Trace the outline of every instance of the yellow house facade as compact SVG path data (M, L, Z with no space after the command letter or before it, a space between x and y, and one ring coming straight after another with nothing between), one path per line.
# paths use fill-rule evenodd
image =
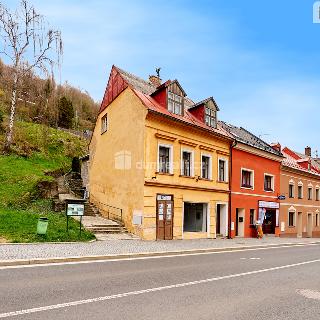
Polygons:
M228 237L229 197L229 179L230 147L233 141L223 129L218 127L216 114L220 110L211 97L196 104L187 98L178 81L168 81L161 85L157 76L147 82L113 66L90 145L90 200L97 206L103 214L110 216L110 210L114 218L122 220L128 230L146 240L194 239L203 238L215 238L219 235Z

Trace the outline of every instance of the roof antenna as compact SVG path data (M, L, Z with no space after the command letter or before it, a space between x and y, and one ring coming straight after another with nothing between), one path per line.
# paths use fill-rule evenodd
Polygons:
M158 78L160 79L160 73L161 67L157 68L156 69L156 73Z

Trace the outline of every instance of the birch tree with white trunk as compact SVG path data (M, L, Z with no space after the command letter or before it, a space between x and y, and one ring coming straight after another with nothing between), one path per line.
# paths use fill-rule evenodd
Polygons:
M0 54L4 56L4 60L8 60L12 68L12 85L11 100L9 122L7 130L4 151L9 153L13 140L14 125L17 105L17 96L19 92L19 82L27 73L31 71L41 76L45 75L47 78L50 73L53 73L54 69L60 65L63 50L61 32L50 28L43 15L37 13L33 5L29 4L27 0L21 0L19 7L13 11L10 10L0 1Z

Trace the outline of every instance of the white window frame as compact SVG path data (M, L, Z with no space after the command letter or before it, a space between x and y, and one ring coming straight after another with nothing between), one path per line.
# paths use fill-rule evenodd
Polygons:
M294 181L291 181L290 179L288 187L289 186L290 188L290 186L294 187L292 188L293 192L291 193L293 193L293 197L290 197L290 193L288 189L288 198L290 199L294 199L295 197L295 185Z
M264 173L264 175L263 188L265 192L269 192L271 193L275 191L275 175L267 173ZM271 184L272 190L265 190L265 177L268 176L272 177L272 179Z
M318 212L315 213L314 222L314 227L319 227L319 218L320 216Z
M205 156L209 158L209 172L208 176L209 176L208 180L212 180L212 155L207 153L201 153L201 157L200 160L201 164L201 168L200 177L203 179L207 179L202 176L203 167L202 164L202 157Z
M229 168L228 159L223 157L218 157L218 162L217 177L218 182L226 182L226 184L229 180ZM225 179L224 181L220 180L219 174L220 172L219 166L219 162L220 160L225 162L225 171L224 176L225 174Z
M157 172L160 173L160 161L159 157L160 153L160 147L164 147L169 148L169 173L166 174L173 174L173 145L171 144L158 143L157 161ZM165 174L167 173L162 173Z
M240 186L242 189L253 190L255 189L254 180L254 170L246 168L241 168L241 173ZM251 177L252 181L252 187L248 188L249 187L243 187L242 185L242 181L243 171L248 171L252 173Z
M297 197L298 199L304 199L304 189L303 184L300 180L298 183L297 193ZM299 195L299 187L301 187L302 193L302 197L300 198Z
M296 221L297 217L296 210L290 209L288 211L288 227L292 228L292 227L296 227ZM291 212L292 213L294 214L293 223L293 224L294 225L290 226L289 221L290 221L289 218Z
M106 133L104 132L108 131L108 115L107 113L105 114L101 117L101 134Z
M183 153L186 152L191 154L191 158L190 173L191 174L190 177L194 177L194 150L189 149L185 148L184 147L181 151L181 168L180 172L181 176L185 176L184 173L184 166L183 157ZM189 177L188 175L187 177Z
M309 185L308 186L308 196L307 200L313 200L313 186ZM311 197L309 197L309 191L311 188Z

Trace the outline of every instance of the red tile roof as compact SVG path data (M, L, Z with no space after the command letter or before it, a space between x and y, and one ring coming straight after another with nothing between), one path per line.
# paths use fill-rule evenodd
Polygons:
M151 95L158 89L150 82L148 82L140 78L117 67L113 66L112 72L115 71L121 76L127 86L124 86L124 90L128 85L142 102L146 108L150 111L169 118L173 120L177 121L203 129L216 135L219 135L229 140L233 140L233 137L224 129L218 124L216 129L208 126L195 117L187 110L189 106L194 105L194 103L190 98L185 97L185 103L186 107L184 111L184 115L177 115L168 111L168 110L159 104ZM100 112L105 109L109 104L102 102ZM168 80L168 81L164 83L169 83L172 81Z
M320 173L315 170L312 168L309 170L301 166L299 163L301 163L300 159L296 159L296 158L292 156L292 150L286 147L282 150L282 154L283 154L285 158L283 159L282 164L284 166L295 169L300 171L318 176L320 179Z

